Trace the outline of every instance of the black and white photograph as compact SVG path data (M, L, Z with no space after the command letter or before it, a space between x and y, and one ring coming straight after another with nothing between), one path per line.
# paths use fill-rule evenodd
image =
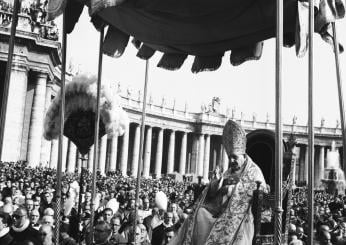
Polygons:
M346 125L345 100L346 62L345 53L346 39L345 0L40 0L0 0L0 245L346 245Z

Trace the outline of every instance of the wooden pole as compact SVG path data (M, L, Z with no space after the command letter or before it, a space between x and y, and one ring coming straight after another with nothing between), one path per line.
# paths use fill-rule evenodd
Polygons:
M143 146L144 142L145 124L146 111L147 91L148 78L149 64L149 60L146 60L145 73L144 91L143 98L142 116L141 123L140 148L139 151L138 167L137 174L136 199L135 210L135 217L133 229L134 239L134 244L138 244L136 242L136 231L137 219L138 209L139 199L139 195L141 180L141 176L143 157Z
M95 124L94 137L95 135L94 142L94 159L92 176L92 180L91 203L91 210L90 231L89 244L92 244L93 240L94 222L95 212L94 207L95 209L96 184L97 166L99 155L98 157L99 136L99 132L100 110L100 94L101 84L102 74L103 52L104 29L104 27L100 30L99 53L98 69L97 92L97 102L96 107Z
M14 0L14 6L13 13L9 43L8 58L6 66L6 73L4 82L4 86L2 102L1 108L0 125L0 160L2 160L3 152L2 153L3 147L4 136L6 117L7 109L8 97L9 89L9 85L11 77L11 74L13 59L15 41L16 27L17 29L18 19L18 14L20 10L21 2L20 0Z
M276 74L275 72L276 84L275 88L276 90L275 108L276 112L275 149L275 203L275 217L274 240L274 244L281 244L282 242L282 201L282 180L283 158L282 128L282 58L283 36L283 0L277 0L276 19Z
M309 0L309 49L308 76L309 80L308 85L308 126L309 124L308 131L308 150L309 148L308 157L308 228L309 226L308 233L308 244L312 245L314 240L313 234L314 202L314 129L313 114L314 110L313 103L313 65L314 67L313 58L313 47L314 41L313 43L314 25L314 0Z
M333 21L332 26L333 30L333 34L334 52L336 69L337 81L338 90L339 104L340 115L341 123L342 134L343 150L343 160L342 158L343 165L342 167L345 173L346 169L346 131L345 116L345 112L343 94L343 88L342 83L341 72L339 54L339 44L337 34L336 25Z
M60 225L61 198L61 189L62 175L63 153L64 122L65 104L65 84L66 62L66 45L67 41L66 26L66 15L64 11L63 16L62 39L62 51L61 49L62 54L61 77L61 85L60 94L61 98L60 103L60 130L59 135L58 156L57 175L56 198L56 202L55 219L56 223L55 228L55 245L59 245Z

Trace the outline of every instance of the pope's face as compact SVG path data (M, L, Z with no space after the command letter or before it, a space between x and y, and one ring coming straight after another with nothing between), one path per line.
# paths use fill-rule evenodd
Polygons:
M241 168L245 161L245 155L243 154L230 154L229 157L229 168L230 168L235 171L239 170Z

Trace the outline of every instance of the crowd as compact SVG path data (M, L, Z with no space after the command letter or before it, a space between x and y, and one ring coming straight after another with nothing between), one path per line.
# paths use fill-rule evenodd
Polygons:
M106 244L106 240L111 244L132 244L135 230L138 244L167 244L184 220L192 211L192 205L204 186L186 181L176 181L170 177L164 177L159 180L143 179L139 193L140 199L138 209L136 230L133 226L135 217L135 192L136 178L122 177L120 173L114 172L105 176L97 175L97 192L95 204L94 238L95 244ZM25 167L25 163L0 163L0 188L1 192L0 203L0 245L40 244L45 245L53 244L54 226L56 225L54 213L56 205L55 194L56 186L56 170L45 168L32 169ZM89 227L92 206L91 199L91 174L84 169L81 185L80 222L78 217L79 195L78 195L80 178L77 173L63 175L60 235L60 244L75 244L79 242L83 244L88 244ZM4 230L11 236L15 243L6 243L2 241ZM155 193L162 193L165 198L158 200Z
M315 191L314 202L314 234L315 240L314 244L323 244L329 245L331 244L342 245L346 244L346 195L329 194L321 190L317 191ZM292 244L306 244L308 227L307 220L308 216L307 193L306 188L298 188L295 189L292 201L292 206L290 210L289 241L292 241Z
M58 29L54 21L47 21L47 8L48 0L41 1L35 0L23 0L21 4L20 13L29 16L30 18L31 31L39 34L41 38L57 41L59 36ZM13 0L0 0L0 26L8 26L12 21L13 4Z
M97 175L97 192L94 207L92 207L91 196L91 174L84 169L82 179L78 173L64 175L62 181L62 196L59 244L89 244L91 208L95 209L94 232L94 244L133 244L133 238L135 234L137 244L147 244L160 245L167 244L174 236L184 221L193 211L194 202L198 197L204 187L202 184L192 183L188 181L177 181L170 177L164 177L158 180L152 179L143 179L140 188L136 230L133 226L135 218L135 191L136 179L122 176L117 172L110 173L106 176ZM0 163L0 245L51 245L54 241L55 218L54 214L56 206L55 194L56 186L56 171L48 168L37 168L33 169L26 167L24 163ZM315 244L346 244L346 202L346 198L340 195L330 195L322 191L315 191ZM288 237L290 245L307 244L307 207L306 188L298 188L294 191L290 213L290 220ZM168 199L158 199L159 193ZM82 198L79 198L79 189ZM77 183L82 183L80 187Z

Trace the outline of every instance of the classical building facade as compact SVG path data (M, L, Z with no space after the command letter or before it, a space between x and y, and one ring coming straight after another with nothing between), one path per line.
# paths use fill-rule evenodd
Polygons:
M57 40L57 31L56 26L46 22L39 18L41 9L34 7L30 11L30 7L24 4L29 1L23 1L21 10L19 14L15 43L13 61L11 69L11 76L8 94L4 94L4 84L8 55L10 30L12 22L12 6L8 2L0 1L0 98L2 102L3 96L7 96L8 99L4 132L4 142L1 156L3 161L8 161L27 160L37 166L41 160L47 161L48 157L45 153L50 151L41 151L41 148L48 149L50 142L47 142L42 138L44 114L52 98L52 96L59 87L55 81L57 77L60 77L59 72L56 68L60 63L60 44Z
M247 133L259 129L275 130L275 124L267 120L263 122L257 121L255 116L250 120L244 120L243 115L239 118L233 113L219 113L217 108L218 98L214 98L210 109L203 105L200 113L190 112L186 105L184 110L176 109L175 105L167 106L163 99L161 104L154 104L150 98L147 105L147 111L143 155L139 156L140 142L140 128L142 103L141 96L134 95L128 91L119 91L122 96L121 102L124 109L128 114L130 121L127 132L122 136L109 138L105 136L100 139L98 168L102 174L111 171L119 170L125 175L136 176L139 157L143 157L143 176L156 178L162 175L177 172L183 175L188 174L194 174L207 180L209 172L219 165L228 168L227 156L221 142L221 137L224 124L230 118L237 121L243 126ZM58 91L60 74L57 68L60 63L59 49L60 45L51 29L56 27L46 24L42 25L50 35L32 25L32 17L25 13L20 13L9 92L5 130L5 142L2 152L2 161L27 161L30 166L47 166L56 168L58 159L58 140L46 141L42 136L44 115L52 100ZM315 128L315 182L317 186L323 177L326 155L334 140L339 151L342 145L340 124L332 128L325 127L323 119L321 125ZM303 182L307 180L308 138L308 126L297 125L294 117L292 123L283 125L284 137L285 142L293 134L298 142L295 148L296 161L295 176L296 182ZM63 170L69 172L78 171L83 167L92 169L94 148L92 148L87 156L81 156L73 143L65 138L63 144ZM8 48L9 30L10 22L1 22L0 27L0 79L2 87L4 81ZM0 20L10 20L12 14L0 9Z

